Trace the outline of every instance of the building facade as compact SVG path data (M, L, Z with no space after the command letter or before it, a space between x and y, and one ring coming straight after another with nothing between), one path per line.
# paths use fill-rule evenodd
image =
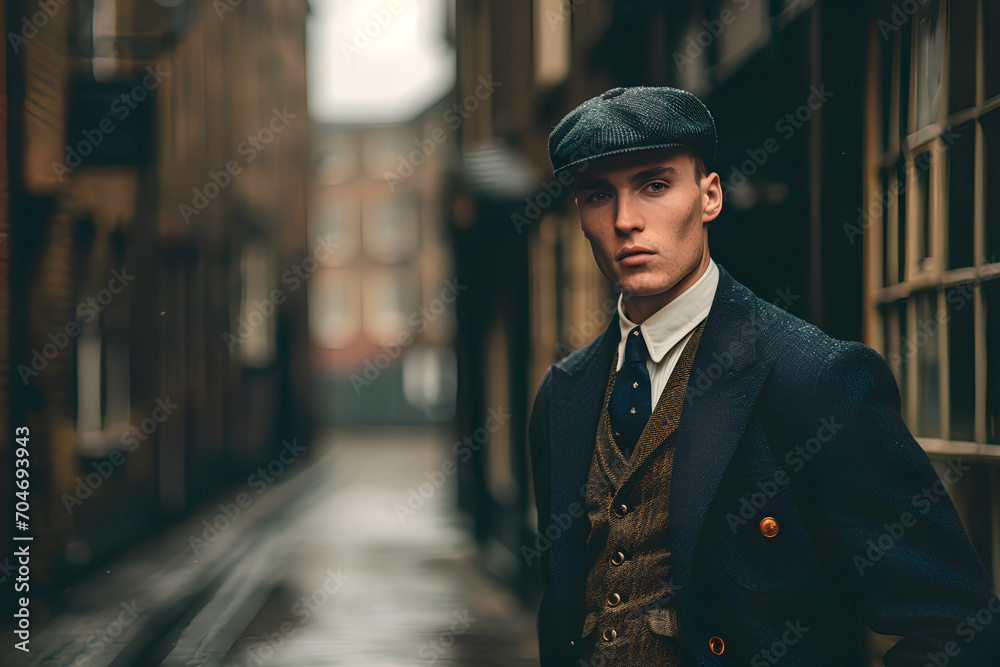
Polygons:
M723 182L724 212L708 226L712 256L759 296L815 324L835 337L862 341L882 353L897 375L906 423L937 466L960 457L972 469L948 489L983 560L1000 576L1000 484L996 427L1000 398L997 245L1000 234L1000 209L990 193L998 189L998 82L1000 7L995 1L830 2L807 0L715 0L669 3L635 0L542 0L517 2L473 1L458 3L459 98L472 93L479 76L494 76L503 86L464 127L461 147L466 154L488 146L507 155L506 165L528 164L531 180L500 203L486 201L480 192L459 193L453 222L460 235L478 235L477 248L504 248L510 255L499 297L477 321L459 394L471 396L465 428L472 429L485 413L483 395L500 394L512 407L512 430L466 464L467 493L462 502L476 518L482 540L529 599L536 588L532 551L545 545L536 541L525 426L537 386L549 364L596 337L609 323L618 300L598 271L580 228L571 198L551 175L545 140L560 118L579 103L617 85L673 85L693 91L713 110L719 133L719 152L713 167ZM872 654L878 656L885 643L872 637Z
M2 428L28 427L30 440L33 594L52 592L172 519L183 515L280 451L283 440L310 441L309 370L306 294L297 276L314 250L306 235L310 130L305 105L305 2L154 2L123 0L42 3L26 1L5 2L4 131L0 217L0 343L4 360ZM0 494L12 499L15 480L12 466L0 473ZM35 597L32 618L43 624L51 599ZM12 461L11 439L2 440L0 453ZM15 526L0 523L6 541Z
M448 102L438 102L411 122L395 125L318 127L314 156L316 185L310 223L312 242L328 244L332 251L310 282L310 324L318 401L325 407L321 416L327 423L339 425L448 423L454 418L456 381L454 305L465 292L450 269L451 259L441 208L447 167L454 154L454 137Z

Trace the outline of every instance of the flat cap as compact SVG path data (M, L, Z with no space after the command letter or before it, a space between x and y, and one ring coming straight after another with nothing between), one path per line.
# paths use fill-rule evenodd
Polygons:
M612 89L581 104L564 117L550 134L548 143L549 155L556 173L600 156L659 148L687 147L704 160L706 167L710 166L716 154L717 136L714 120L707 107L694 95L678 88L638 86Z

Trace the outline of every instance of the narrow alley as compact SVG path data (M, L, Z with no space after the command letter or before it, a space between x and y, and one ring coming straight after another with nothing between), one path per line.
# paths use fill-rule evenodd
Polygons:
M32 642L31 663L11 654L2 664L61 665L276 667L347 666L410 667L433 664L472 667L538 665L533 613L488 575L477 562L474 543L455 509L453 478L449 478L412 514L399 512L396 505L406 506L406 488L417 488L449 455L445 430L429 427L356 429L327 434L319 440L310 467L264 488L257 501L254 487L232 490L213 505L214 513L202 514L145 545L70 590L67 608Z

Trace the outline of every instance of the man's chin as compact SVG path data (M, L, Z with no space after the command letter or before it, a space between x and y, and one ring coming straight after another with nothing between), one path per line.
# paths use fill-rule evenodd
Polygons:
M618 290L624 294L628 298L637 298L653 296L661 294L669 289L669 285L659 284L653 285L644 281L624 280L626 281L620 281L617 285Z
M626 299L641 299L645 297L654 297L667 291L666 288L656 289L647 287L647 288L638 287L630 289L626 286L619 284L618 289L623 295L624 293Z

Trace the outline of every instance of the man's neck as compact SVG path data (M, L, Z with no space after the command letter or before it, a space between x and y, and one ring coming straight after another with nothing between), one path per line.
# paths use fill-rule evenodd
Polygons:
M643 296L623 297L623 305L625 313L629 320L637 324L641 324L651 316L670 303L697 282L707 269L711 260L707 248L698 266L679 280L675 285L663 292L653 295Z

